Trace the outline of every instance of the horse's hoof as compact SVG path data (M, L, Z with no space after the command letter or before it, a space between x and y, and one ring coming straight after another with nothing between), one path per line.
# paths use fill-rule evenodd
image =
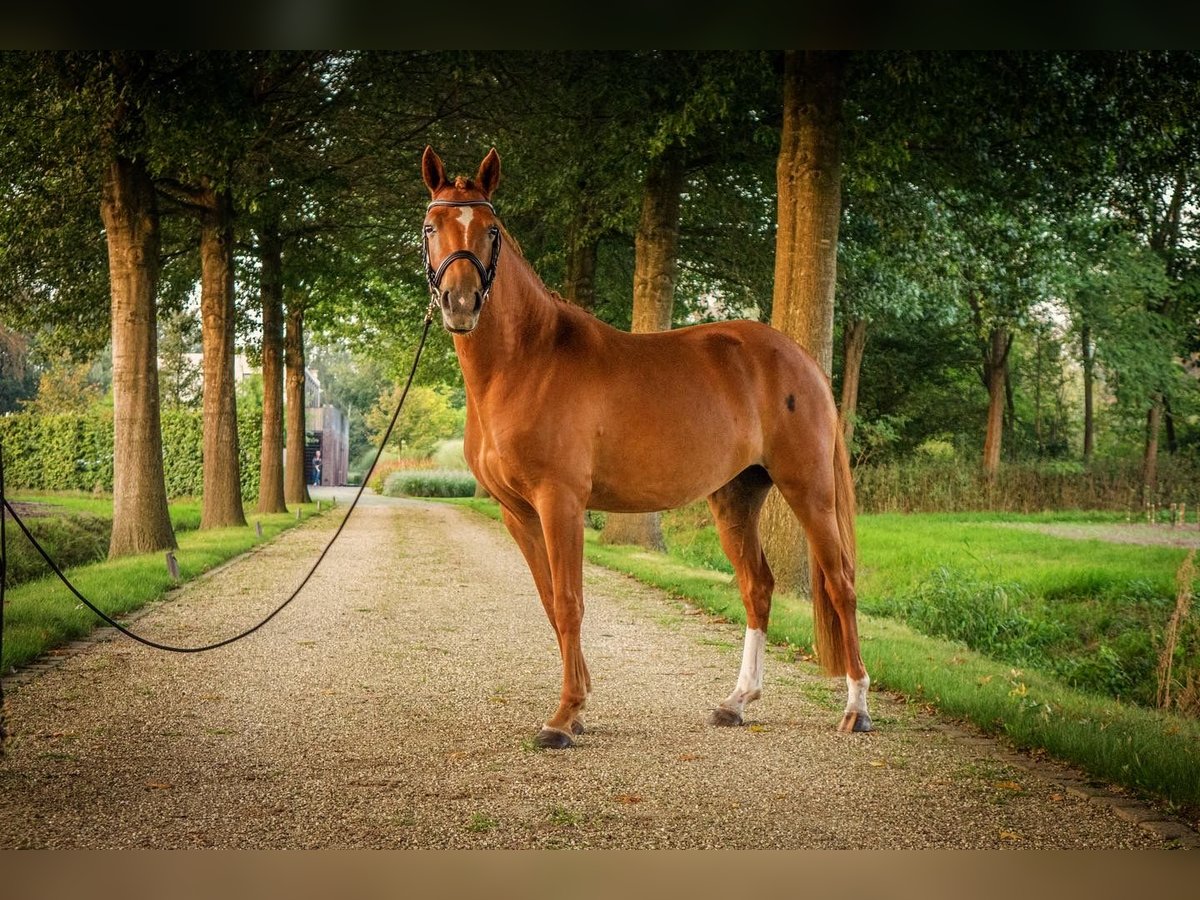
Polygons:
M711 714L709 718L709 724L716 726L727 727L740 726L744 724L744 720L740 714L723 706L718 706Z
M873 730L873 726L869 715L865 712L847 711L845 714L838 727L838 731L842 733L869 732Z
M572 734L576 736L581 735L585 733L585 727L583 721L579 719L572 720L571 729Z
M542 749L566 749L574 746L574 740L565 732L551 727L543 727L536 736L534 740L535 746Z

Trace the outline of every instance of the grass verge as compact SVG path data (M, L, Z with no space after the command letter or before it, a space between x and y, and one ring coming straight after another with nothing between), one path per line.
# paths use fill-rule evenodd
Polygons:
M1095 776L1165 800L1175 811L1194 819L1200 811L1200 722L1075 690L1056 679L1036 671L1005 664L973 651L961 642L920 634L900 621L859 613L863 657L875 685L944 714L971 722L989 733L1006 736L1018 749L1043 749ZM602 545L588 532L584 553L590 561L628 574L737 624L746 621L736 586L708 569L639 548ZM812 648L813 637L809 603L785 594L775 598L768 639L799 648ZM498 520L498 508L490 501L469 499L450 501Z
M56 577L52 575L11 588L6 595L3 650L0 671L30 662L42 653L69 641L84 636L103 622L74 598ZM70 568L64 571L80 591L107 614L116 616L134 610L148 602L160 599L177 584L169 577L161 551ZM254 526L199 531L194 529L176 532L179 547L175 555L179 564L181 584L299 524L294 513L252 517L263 525L263 538L258 538ZM315 503L301 506L304 521L316 513ZM88 509L88 513L103 512L103 508Z

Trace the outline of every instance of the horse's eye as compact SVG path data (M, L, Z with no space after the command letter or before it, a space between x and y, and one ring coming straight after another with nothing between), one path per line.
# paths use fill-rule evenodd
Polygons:
M491 239L495 240L499 234L499 228L496 226L492 226L488 229Z
M434 226L430 224L425 224L423 227L424 234L429 235L433 234L435 230Z

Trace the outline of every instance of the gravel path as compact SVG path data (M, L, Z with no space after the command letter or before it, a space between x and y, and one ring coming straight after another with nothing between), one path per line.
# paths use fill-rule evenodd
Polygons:
M731 689L740 661L740 633L624 576L588 566L584 644L595 684L586 734L571 752L533 751L531 737L557 701L558 653L520 554L500 526L449 506L410 504L362 507L304 596L268 627L243 643L199 656L163 655L124 640L94 643L9 694L10 720L17 735L0 764L0 847L724 847L728 848L1153 847L1163 841L1069 782L1070 774L1047 763L1032 764L885 696L874 698L876 734L837 735L844 686L771 652L764 699L750 708L745 729L716 729L703 724L710 707ZM257 616L293 583L337 523L327 515L186 589L139 620L140 629L173 641L196 641L230 633Z
M1174 528L1163 525L1152 525L1144 523L1058 523L1010 522L1000 524L1021 530L1034 531L1052 536L1080 540L1096 540L1114 543L1172 546L1186 548L1200 548L1200 530L1193 526Z

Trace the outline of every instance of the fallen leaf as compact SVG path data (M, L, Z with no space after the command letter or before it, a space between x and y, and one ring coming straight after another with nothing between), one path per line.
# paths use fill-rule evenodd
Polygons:
M689 753L684 753L679 755L678 759L681 761L692 761L697 760L702 758L701 754Z
M1065 799L1063 794L1059 793L1052 793L1049 799L1053 802L1060 802Z
M623 794L617 795L616 799L623 804L636 804L642 802L643 799L640 795L627 793L628 794Z
M750 731L756 733L761 733L768 732L771 730L770 726L756 723L755 723L748 726Z
M994 676L992 675L986 675L988 676L983 676L978 679L978 684L985 685L991 682Z
M1023 840L1023 836L1019 833L1002 829L999 832L999 836L1001 840L1012 841L1019 841Z
M882 768L887 766L887 761L882 759L875 760L871 760L869 764L873 767Z
M998 781L993 783L993 786L997 788L1017 792L1024 790L1019 783L1009 780L1007 781Z

